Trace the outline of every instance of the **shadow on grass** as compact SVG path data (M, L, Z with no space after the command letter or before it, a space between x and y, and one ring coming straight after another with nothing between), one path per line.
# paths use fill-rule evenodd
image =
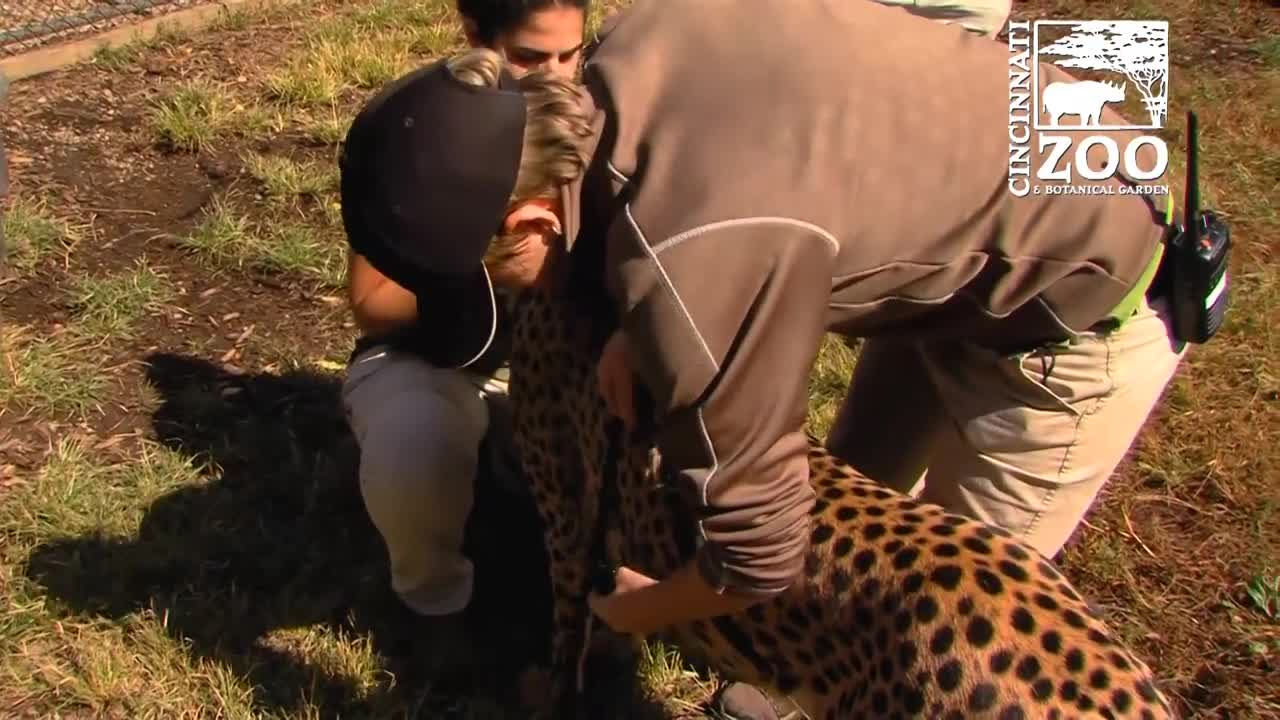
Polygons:
M209 482L176 490L151 504L134 538L81 537L44 543L31 554L27 571L67 613L118 618L148 607L165 620L168 634L187 643L197 656L224 663L254 689L254 706L268 713L294 714L311 704L325 716L386 716L422 690L387 681L386 670L401 678L413 677L408 661L412 624L388 587L385 549L366 516L356 480L358 453L340 412L339 379L312 374L232 375L201 359L161 354L149 357L148 379L163 399L152 423L161 442L218 470ZM477 566L476 591L470 611L482 666L465 694L509 703L516 672L543 655L549 627L550 601L539 524L531 499L495 487L481 473L466 546ZM316 660L307 651L266 637L277 630L318 627L333 635L368 639L375 657ZM440 710L424 710L426 717L442 717Z

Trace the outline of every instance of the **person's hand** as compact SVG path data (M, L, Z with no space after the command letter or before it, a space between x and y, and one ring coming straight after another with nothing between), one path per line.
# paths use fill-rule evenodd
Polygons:
M588 603L590 610L615 632L637 634L647 633L648 629L637 625L638 618L629 617L627 610L627 594L656 584L656 580L621 565L615 575L615 591L610 595L602 596L593 591L588 594Z
M622 420L628 430L633 430L636 425L633 394L634 390L634 376L631 369L626 338L621 330L616 330L604 346L597 368L599 390L610 414Z

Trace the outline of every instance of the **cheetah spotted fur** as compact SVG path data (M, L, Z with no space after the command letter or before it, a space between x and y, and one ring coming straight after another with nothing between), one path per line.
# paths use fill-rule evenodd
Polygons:
M811 440L809 459L817 500L812 509L811 545L803 578L785 593L737 615L675 627L670 634L683 653L702 658L724 678L747 682L790 698L813 720L864 718L1140 718L1144 720L1175 717L1146 665L1108 628L1056 568L1007 532L913 500L863 478ZM618 503L608 543L611 561L663 578L687 560L691 545L679 541L693 527L660 483L660 469L649 444L633 438L619 451L616 476L603 479L607 417L594 380L594 358L573 332L563 302L543 291L528 291L519 298L515 314L511 393L516 445L544 525L554 599L551 670L553 718L571 717L576 657L582 646L586 608L581 596L600 481L618 483Z

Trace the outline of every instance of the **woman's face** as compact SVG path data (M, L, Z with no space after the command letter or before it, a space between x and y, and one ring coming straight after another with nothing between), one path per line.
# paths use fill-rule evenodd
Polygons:
M583 44L585 17L581 8L555 4L542 9L532 12L525 23L517 28L497 38L493 49L504 54L509 64L520 72L527 72L537 69L547 70L566 79L573 79L578 69L579 59Z
M542 69L569 80L575 79L584 42L585 18L582 8L554 4L531 13L523 25L497 38L491 48L503 54L509 64L520 73ZM531 202L512 207L504 223L504 233L519 240L514 243L513 251L502 261L488 264L493 282L500 287L513 288L545 287L552 282L558 257L563 253L560 223L555 210L543 203Z

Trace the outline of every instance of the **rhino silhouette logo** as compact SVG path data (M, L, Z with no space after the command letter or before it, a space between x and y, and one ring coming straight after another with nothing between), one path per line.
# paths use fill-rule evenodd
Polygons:
M1093 71L1099 81L1049 82L1039 71L1039 62L1031 65L1036 108L1049 116L1043 125L1038 112L1033 124L1036 129L1081 130L1087 128L1133 129L1154 130L1163 128L1167 114L1169 68L1168 21L1079 21L1037 20L1032 25L1033 58L1065 69ZM1126 118L1122 124L1103 123L1101 113L1106 104L1125 101L1126 91L1143 105L1149 123L1139 124L1141 113ZM1075 115L1081 118L1080 124L1060 125L1063 115Z
M1041 95L1043 109L1050 117L1053 125L1059 125L1062 115L1080 115L1082 126L1097 127L1101 125L1100 120L1103 107L1109 103L1122 102L1124 98L1124 85L1102 81L1081 81L1079 82L1055 82L1046 86Z

